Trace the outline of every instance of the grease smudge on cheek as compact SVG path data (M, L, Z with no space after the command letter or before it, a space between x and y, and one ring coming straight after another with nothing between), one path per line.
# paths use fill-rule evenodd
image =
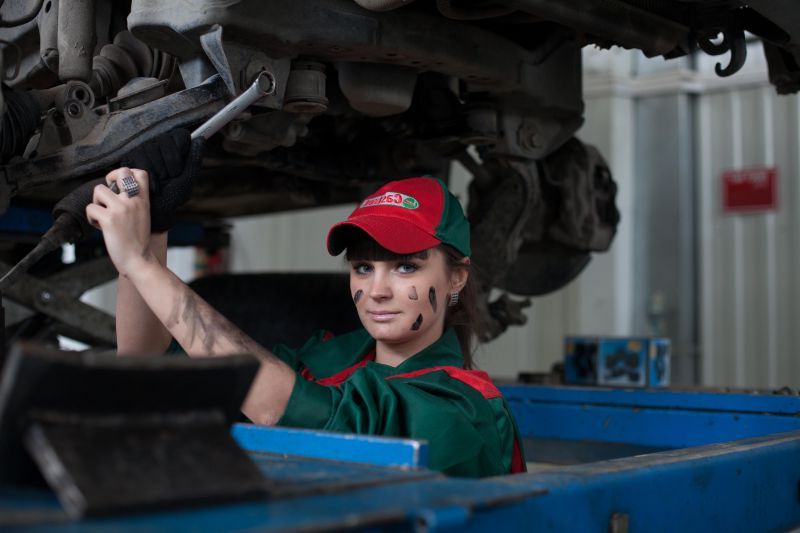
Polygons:
M437 310L437 301L436 292L434 287L431 287L428 294L430 303L434 312L435 314Z
M412 286L409 291L408 296L410 300L414 300L414 301L418 300L418 295L415 286Z
M416 320L412 326L411 327L411 331L415 331L419 330L422 324L423 318L424 317L420 314L419 314Z
M353 297L353 300L355 304L358 304L359 300L362 298L363 294L363 290L360 290L360 289L356 291Z

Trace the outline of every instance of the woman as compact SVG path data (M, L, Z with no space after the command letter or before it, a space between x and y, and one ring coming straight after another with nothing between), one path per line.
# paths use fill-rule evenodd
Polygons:
M334 226L328 236L328 251L335 256L345 250L350 265L351 295L364 329L335 338L318 334L297 351L280 345L271 351L261 347L213 309L165 267L166 234L150 235L148 178L143 170L121 168L106 175L109 187L97 186L86 216L102 229L108 252L120 274L117 309L118 348L120 353L145 353L164 350L172 337L191 357L210 357L247 352L255 354L262 363L241 410L254 422L428 440L430 467L453 475L480 476L522 472L525 468L515 424L502 396L485 373L471 370L471 332L461 295L469 292L469 227L459 203L440 181L430 178L412 178L389 183L361 203L346 220ZM129 182L132 176L142 194L115 194L110 187L120 179Z

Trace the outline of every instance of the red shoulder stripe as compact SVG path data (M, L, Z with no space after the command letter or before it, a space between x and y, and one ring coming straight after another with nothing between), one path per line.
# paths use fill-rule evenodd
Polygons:
M314 381L320 385L329 386L338 386L357 370L365 365L370 361L375 360L375 352L371 351L360 361L349 367L344 369L337 373L329 377L316 380L307 369L304 368L300 375L310 381Z
M385 379L406 378L410 378L437 371L444 371L451 377L471 387L481 393L486 399L490 399L502 396L500 392L492 382L486 371L467 370L451 366L438 366L407 373L390 376Z

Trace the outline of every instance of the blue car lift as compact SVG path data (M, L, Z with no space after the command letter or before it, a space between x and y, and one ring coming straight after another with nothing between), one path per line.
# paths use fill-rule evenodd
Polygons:
M504 531L784 531L800 526L800 397L684 391L619 390L541 386L506 386L501 388L516 416L526 444L530 473L477 480L450 478L426 469L427 444L416 441L234 424L231 434L268 479L277 480L281 496L253 501L75 520L69 519L51 493L7 487L0 489L0 530L76 532L109 531L327 531L331 530Z

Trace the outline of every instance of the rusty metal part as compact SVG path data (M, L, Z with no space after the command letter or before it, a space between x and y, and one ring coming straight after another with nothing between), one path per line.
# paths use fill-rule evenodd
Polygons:
M155 78L136 78L120 89L118 96L109 100L109 111L112 112L122 110L131 109L152 101L156 100L165 96L167 91L166 86L169 80L159 80Z
M238 92L235 85L232 72L225 53L222 37L223 35L223 28L218 24L214 24L210 30L200 36L200 44L214 67L225 83L231 95L234 95Z
M96 42L95 23L95 0L59 0L58 33L58 52L59 56L58 69L59 78L63 81L75 79L88 82L92 76L92 61Z
M292 67L287 82L283 109L288 112L295 113L321 114L327 110L329 101L326 95L326 84L325 65L319 62L304 60L297 60L292 62Z
M173 94L124 112L112 113L98 117L98 123L87 137L56 152L31 160L23 161L4 167L5 174L0 181L0 189L5 185L7 195L13 195L28 192L44 186L51 186L64 181L89 175L106 169L117 163L122 155L153 138L174 128L191 126L212 115L222 108L227 90L219 77L214 77L205 84Z
M516 260L523 241L523 231L531 219L539 220L544 212L545 205L540 192L538 171L535 163L492 159L484 162L483 167L491 179L476 180L470 184L468 215L471 225L472 260L479 270L477 289L477 313L479 320L476 328L479 338L483 341L491 340L506 330L509 325L522 321L521 306L510 305L510 299L493 305L489 303L492 287L500 287L509 269Z

